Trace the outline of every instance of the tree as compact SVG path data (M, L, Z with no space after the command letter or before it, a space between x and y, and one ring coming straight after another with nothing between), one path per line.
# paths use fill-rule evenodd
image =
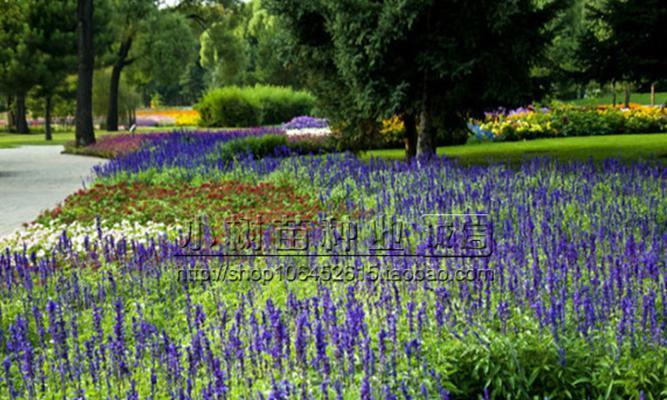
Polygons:
M664 38L665 26L667 26L667 4L659 0L609 0L601 4L591 5L589 22L587 31L582 35L579 55L585 66L589 76L603 82L616 81L620 80L640 84L648 82L653 88L656 82L665 79L665 71L667 71L667 54L663 51L658 50L658 45ZM626 83L626 107L629 102L629 87Z
M77 6L78 68L77 95L76 124L75 134L76 146L81 147L95 143L92 113L92 85L95 55L93 43L93 0L78 0Z
M74 72L73 66L76 60L76 37L74 32L76 25L75 11L76 3L72 0L64 0L56 2L47 2L36 0L30 0L28 10L28 22L33 32L32 38L33 62L37 70L34 76L37 89L37 95L44 99L45 135L46 140L51 140L51 120L53 104L53 99L58 89L64 82L68 74Z
M145 26L144 22L153 12L157 12L157 3L153 0L113 0L113 10L112 25L116 28L115 35L115 42L112 51L111 62L112 68L109 97L109 106L106 124L106 129L110 131L118 131L118 94L121 75L124 68L132 64L137 59L129 56L134 42L141 29Z
M247 6L247 14L243 36L247 44L249 62L248 67L249 83L260 83L294 87L298 88L303 85L299 68L300 63L285 62L289 59L286 54L289 42L289 35L264 6L261 0L252 0Z
M206 78L205 80L206 70L201 65L198 48L197 50L196 59L189 64L179 83L181 88L180 93L183 102L187 104L192 104L198 101L206 89Z
M35 68L38 64L35 60L31 43L31 37L33 33L26 17L28 13L28 3L23 1L0 2L0 90L8 96L8 105L10 109L9 118L10 130L14 130L19 133L29 133L26 117L26 94L34 84Z
M243 26L242 21L235 9L223 9L218 20L210 25L202 34L200 38L200 57L202 66L212 71L212 86L218 86L244 83L245 75L248 65L247 44L243 39Z
M287 26L296 56L310 70L309 85L324 103L324 108L340 120L340 125L359 130L359 124L348 121L350 115L361 122L366 136L371 136L374 126L373 121L395 114L402 115L407 124L417 123L416 130L411 126L405 131L411 134L417 131L416 154L434 154L436 134L468 116L499 105L514 105L529 99L531 91L530 69L550 39L542 28L563 5L559 0L537 7L532 0L509 2L498 0L474 0L463 3L452 0L401 0L385 1L351 0L343 2L335 0L320 0L305 2L297 0L268 0L267 7ZM406 143L415 143L415 137L407 137ZM444 117L457 121L444 121ZM407 149L408 155L415 150Z
M582 97L584 86L588 81L577 55L580 44L580 38L586 27L586 5L601 0L573 0L570 5L566 7L560 12L544 28L550 31L552 38L551 42L547 45L544 55L533 69L531 74L537 91L533 93L533 98L541 98L547 95L552 95L560 99Z
M93 115L97 118L106 118L109 107L109 90L111 71L111 67L97 69L94 73L93 80ZM130 125L132 121L134 111L141 103L141 96L135 91L133 86L129 84L127 75L123 75L119 83L118 100L118 104L119 120Z
M194 55L196 44L195 40L185 18L180 14L167 10L152 14L147 20L141 34L137 36L136 51L131 58L136 60L132 67L132 76L135 82L141 85L165 86L179 82Z

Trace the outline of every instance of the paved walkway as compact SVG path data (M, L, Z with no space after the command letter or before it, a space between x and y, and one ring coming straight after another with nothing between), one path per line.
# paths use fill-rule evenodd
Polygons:
M0 236L7 234L18 228L25 222L33 221L42 210L53 208L70 194L83 187L84 178L89 186L93 166L105 161L98 158L61 154L62 146L42 145L44 146L25 146L16 148L0 149Z

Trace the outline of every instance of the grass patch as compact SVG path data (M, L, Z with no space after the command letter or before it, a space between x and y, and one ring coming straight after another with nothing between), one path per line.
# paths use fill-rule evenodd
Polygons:
M585 106L596 105L612 104L613 99L611 93L603 96L591 98L578 99L566 101L566 103ZM632 93L630 99L631 103L635 103L645 105L650 105L650 93ZM667 103L667 92L656 92L656 105L664 104ZM618 92L616 98L616 104L623 104L624 96L624 92Z
M464 163L479 164L502 161L513 162L519 162L528 158L541 157L549 157L565 161L574 160L586 160L590 158L596 161L612 158L618 158L623 160L656 159L667 162L667 132L658 134L638 134L597 136L545 139L515 142L489 143L442 147L437 148L437 154L455 158ZM387 159L404 159L404 149L386 149L365 152L360 155L364 159L368 159L372 156Z
M11 148L26 145L62 145L75 140L74 130L60 130L52 133L53 140L47 142L42 128L33 128L32 132L28 134L19 134L4 132L0 132L0 148ZM149 133L154 132L169 131L177 129L184 129L186 128L173 126L169 127L162 126L160 127L142 127L137 129L135 133ZM122 130L115 132L111 132L104 130L95 130L95 134L97 139L105 135L113 135L117 134L128 133L128 131Z
M4 133L0 133L0 148L11 148L23 145L64 145L65 143L74 139L74 132L60 132L52 134L53 140L49 141L45 140L43 131L38 133L22 134Z

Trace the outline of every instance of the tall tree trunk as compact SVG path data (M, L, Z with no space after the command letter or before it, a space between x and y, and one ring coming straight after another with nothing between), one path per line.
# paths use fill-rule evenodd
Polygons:
M424 67L426 68L423 73L421 109L419 125L418 129L417 150L417 156L430 156L435 153L433 143L434 136L433 131L432 99L430 95L430 84L428 67ZM430 34L431 28L431 11L429 7L426 17L426 30L427 34Z
M119 85L120 77L122 68L122 64L115 63L112 69L110 85L109 102L107 119L106 124L106 129L109 131L118 131L118 107Z
M14 108L12 96L8 96L7 99L7 116L8 132L12 133L16 132L16 121L13 109Z
M650 102L651 106L655 106L656 102L656 95L655 86L655 82L653 82L650 87Z
M404 140L406 155L406 159L409 160L415 157L416 153L417 135L416 118L413 112L407 112L403 114L402 118L404 126Z
M630 84L628 83L627 82L624 86L624 106L625 108L629 108L631 92L630 89Z
M16 97L15 112L16 131L21 134L25 134L29 133L29 129L26 118L26 114L25 95L21 94Z
M434 132L432 108L430 97L426 91L423 96L422 109L420 114L420 118L418 130L417 147L417 156L422 156L426 155L430 156L434 154L435 150L433 144Z
M52 101L52 97L49 95L47 95L45 101L45 138L48 142L52 140L52 131L51 124L52 116L51 118Z
M76 139L76 144L78 147L90 145L95 142L93 126L92 103L92 93L94 61L93 34L93 0L78 0L78 8L77 12L78 22L77 26L78 44L78 73L77 92L76 125L75 135Z
M132 36L130 36L122 42L119 48L116 61L113 66L111 75L109 99L109 104L106 127L108 131L118 131L119 108L118 106L119 94L119 88L122 69L133 61L127 59L133 42Z
M617 102L615 82L612 79L611 83L612 99L612 104L615 108Z

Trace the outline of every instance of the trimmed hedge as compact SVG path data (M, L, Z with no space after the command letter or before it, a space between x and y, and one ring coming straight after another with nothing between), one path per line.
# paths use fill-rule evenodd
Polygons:
M200 126L209 127L249 127L261 125L273 125L288 121L295 116L311 114L315 101L314 97L305 91L297 91L287 87L257 85L253 87L245 87L231 86L212 90L207 93L196 107L200 114Z
M218 145L217 151L212 152L212 158L218 158L225 162L231 161L239 157L250 155L255 159L259 159L267 156L292 155L318 154L330 152L337 150L334 140L328 137L311 137L289 138L284 135L272 134L261 136L251 136L235 139Z

